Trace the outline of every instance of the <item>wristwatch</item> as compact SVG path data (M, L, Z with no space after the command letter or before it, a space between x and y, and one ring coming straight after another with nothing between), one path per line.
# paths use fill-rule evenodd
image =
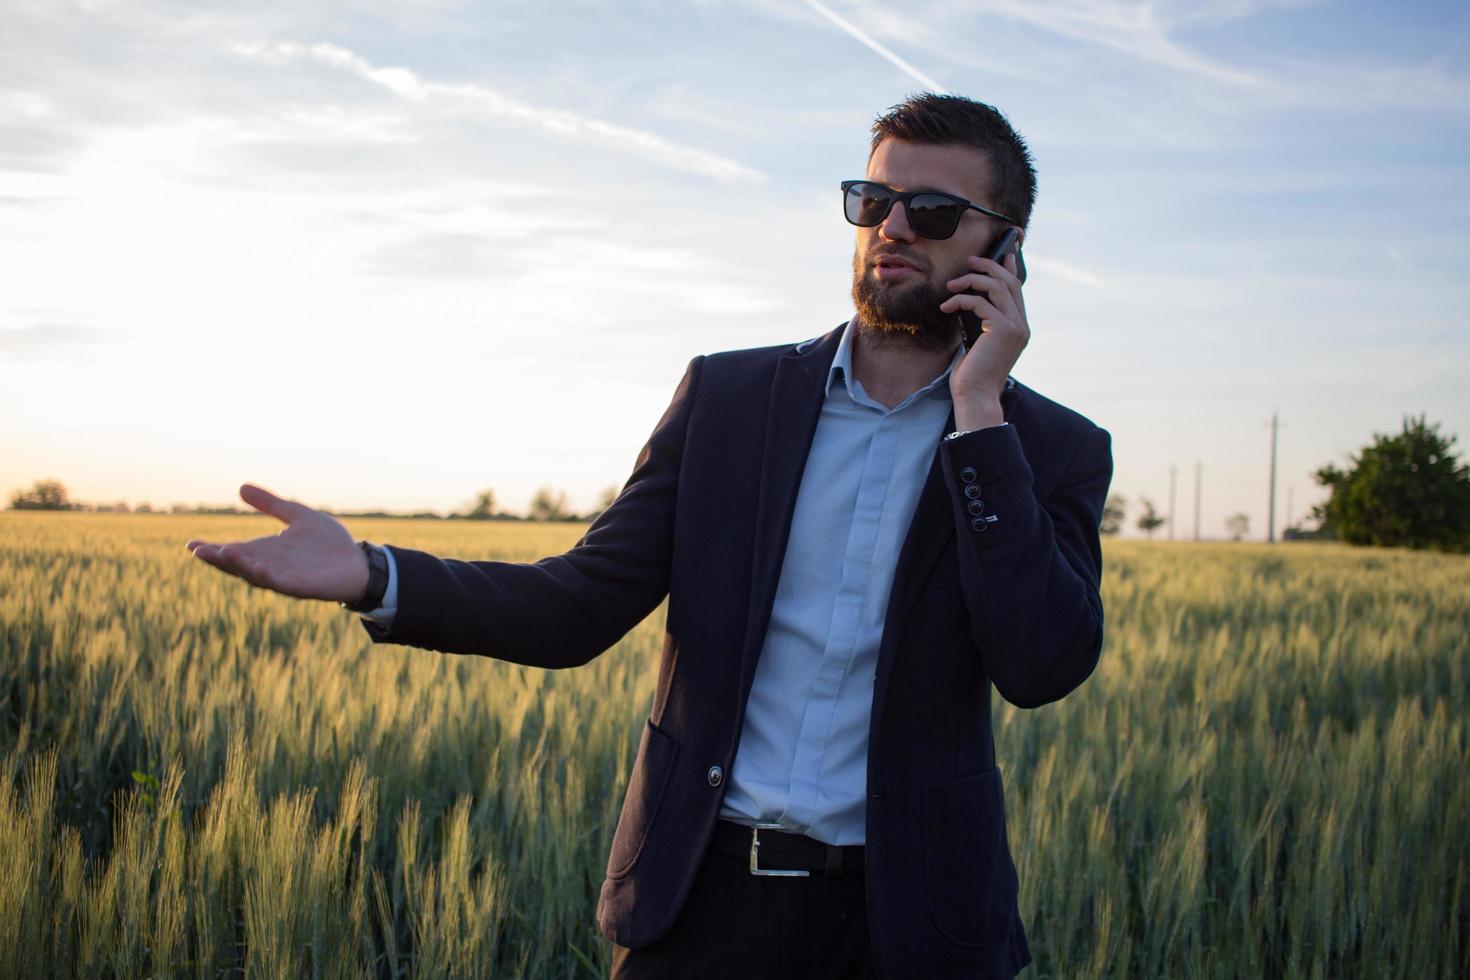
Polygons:
M947 434L943 437L943 441L953 440L976 431L980 431L980 429L971 429L973 430L954 431ZM988 428L992 428L1004 427L1010 424L1007 422L1002 422Z
M388 559L384 548L364 540L357 543L368 559L369 577L367 586L363 595L353 602L341 602L343 608L359 613L371 611L381 606L388 583Z

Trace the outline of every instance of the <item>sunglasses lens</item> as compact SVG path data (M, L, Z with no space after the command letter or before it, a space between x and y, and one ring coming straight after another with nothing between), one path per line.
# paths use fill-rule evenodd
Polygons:
M920 236L932 239L945 239L952 236L964 211L964 205L945 195L934 193L917 193L906 201L907 219L913 230ZM860 181L849 184L844 193L844 210L846 218L851 224L861 227L875 227L886 219L899 196L883 185L871 182Z
M953 236L964 209L953 200L938 194L917 194L909 201L907 211L910 225L917 234L930 239L945 239Z
M846 219L852 224L862 227L872 227L882 222L887 215L893 203L893 196L888 190L880 185L860 182L850 186L844 196L844 207Z

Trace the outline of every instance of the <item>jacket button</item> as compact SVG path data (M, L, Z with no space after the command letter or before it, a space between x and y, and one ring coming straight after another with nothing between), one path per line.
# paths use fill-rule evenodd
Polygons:
M978 516L982 514L984 510L984 503L982 499L977 498L969 501L967 508L969 512L972 516Z
M980 498L982 491L980 485L973 483L965 485L964 494L968 499L973 500Z
M972 529L976 532L982 533L988 530L989 524L983 516L977 516L972 519L971 524Z
M716 787L720 786L723 780L723 770L719 765L715 765L708 768L707 777L708 784L712 787Z
M965 483L972 483L976 481L977 477L977 472L974 467L966 466L960 472L961 479Z

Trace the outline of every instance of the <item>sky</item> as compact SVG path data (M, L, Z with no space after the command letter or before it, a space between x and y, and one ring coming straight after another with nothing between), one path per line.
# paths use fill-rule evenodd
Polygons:
M1279 412L1278 529L1322 497L1311 476L1419 413L1470 442L1470 4L1337 2L1305 0L880 0L677 0L220 2L0 0L0 493L59 478L77 501L229 504L247 480L317 507L452 512L489 487L505 509L521 510L538 486L560 487L580 510L623 481L691 357L712 351L802 341L848 320L853 230L841 217L838 182L863 175L872 117L916 91L943 89L997 105L1029 142L1040 178L1026 249L1031 340L1012 374L1113 434L1115 492L1168 509L1171 469L1177 474L1176 537L1192 537L1196 466L1202 475L1200 535L1222 537L1228 515L1245 512L1254 538L1266 534L1271 413Z

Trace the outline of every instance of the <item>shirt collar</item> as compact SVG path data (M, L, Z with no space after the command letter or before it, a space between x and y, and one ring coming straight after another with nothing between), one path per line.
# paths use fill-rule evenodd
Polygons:
M849 322L843 332L827 378L823 394L830 395L834 383L841 383L846 389L850 397L855 397L852 387L854 380L852 376L852 353L857 327L855 318ZM917 391L906 400L905 404L926 393L931 397L947 399L951 397L947 382L949 376L966 352L963 339L946 368L927 385Z

